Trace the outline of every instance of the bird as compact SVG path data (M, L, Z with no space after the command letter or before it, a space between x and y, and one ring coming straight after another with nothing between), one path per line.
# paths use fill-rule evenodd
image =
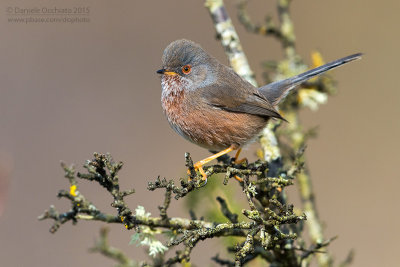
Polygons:
M209 150L219 152L197 162L193 166L195 170L200 172L203 181L207 182L207 176L203 168L205 164L236 149L235 161L238 159L242 147L256 139L271 118L284 120L277 108L279 103L287 96L290 91L310 79L327 71L342 65L361 58L362 54L358 53L339 59L284 80L273 82L258 88L239 76L233 69L219 62L216 58L209 54L198 44L189 40L182 39L171 42L165 49L162 56L162 68L155 72L161 75L161 102L163 111L171 127L181 136L193 143Z

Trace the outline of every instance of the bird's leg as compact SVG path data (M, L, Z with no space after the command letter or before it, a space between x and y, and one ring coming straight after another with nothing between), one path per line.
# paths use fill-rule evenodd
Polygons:
M242 150L242 148L239 148L236 153L234 159L235 157L234 164L240 164L244 162L245 161L247 161L247 158L243 158L240 160L239 161L239 156Z
M234 178L239 182L243 182L243 179L237 175L235 175Z
M242 149L240 148L239 148L236 153L235 156L234 164L240 164L245 161L247 161L247 158L244 158L240 160L238 160L238 158L240 154ZM237 181L242 182L243 182L243 179L237 175L234 176L234 177Z
M203 165L217 158L234 150L234 148L235 147L231 146L230 147L217 153L210 156L204 159L197 162L192 166L201 173L203 177L203 181L207 181L207 176L203 168Z

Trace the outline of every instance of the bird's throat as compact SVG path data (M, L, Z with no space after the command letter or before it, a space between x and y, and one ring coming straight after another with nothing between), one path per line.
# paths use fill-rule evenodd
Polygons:
M167 116L170 115L175 115L182 112L182 105L184 100L185 94L185 88L186 84L184 80L178 75L173 76L167 75L163 75L161 83L162 87L162 95L161 99L162 105L164 112Z

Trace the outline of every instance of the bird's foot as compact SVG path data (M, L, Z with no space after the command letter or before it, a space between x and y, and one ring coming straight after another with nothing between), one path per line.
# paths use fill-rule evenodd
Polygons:
M239 165L243 163L244 162L246 162L247 164L248 160L247 158L243 158L239 160L236 158L235 157L234 164Z
M201 160L193 165L194 169L197 173L198 170L202 176L202 183L205 183L201 185L204 186L207 184L207 175L204 170L203 167ZM190 176L191 175L191 171L190 168L187 172L189 176L188 181L190 181L192 180Z

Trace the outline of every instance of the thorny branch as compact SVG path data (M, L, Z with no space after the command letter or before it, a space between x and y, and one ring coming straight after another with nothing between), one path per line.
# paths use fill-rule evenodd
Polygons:
M102 227L100 231L100 236L99 240L97 240L94 246L90 250L90 252L95 252L100 253L105 256L115 260L115 261L119 263L118 267L133 267L137 266L134 261L128 258L123 252L116 248L110 246L108 241L108 237L109 229L105 227Z
M221 259L218 254L212 259L218 264L228 266L242 266L258 258L267 262L274 266L308 266L313 255L317 256L319 266L332 266L332 259L325 249L333 239L326 240L323 235L320 221L317 215L311 181L306 169L303 156L305 144L311 133L303 130L298 118L298 109L303 106L315 108L326 100L328 94L334 91L334 82L327 75L304 84L302 89L288 97L281 108L290 124L282 128L279 122L272 123L264 130L260 139L263 160L237 165L230 159L226 159L215 165L204 167L208 176L220 173L224 174L223 184L227 184L236 174L244 179L239 185L243 191L243 198L248 202L248 208L242 210L241 215L231 211L228 201L218 196L220 211L226 218L227 222L198 219L191 211L190 218L170 217L168 210L173 197L178 200L202 188L201 177L195 171L189 154L185 154L185 165L189 169L191 181L180 179L178 184L171 180L157 178L154 182L149 182L148 190L165 190L164 202L159 206L159 216L154 217L139 205L134 211L125 203L125 197L131 195L135 190L120 191L118 173L124 164L114 162L110 155L94 154L94 159L87 161L84 166L86 173L76 173L73 166L62 165L70 186L69 190L61 190L57 196L71 201L71 209L60 214L53 205L39 217L40 220L49 219L54 220L49 232L55 233L64 223L70 221L75 224L80 220L91 220L124 225L126 229L136 231L130 242L149 247L149 255L154 256L164 253L168 247L179 246L174 256L169 258L161 257L154 258L152 263L137 263L117 249L108 244L106 228L101 230L100 238L92 249L118 262L119 266L171 266L177 263L184 265L190 262L190 254L199 241L214 238L231 236L238 237L240 241L227 250L235 254L234 261ZM281 42L285 58L279 62L269 62L265 64L267 81L278 80L304 71L307 67L296 52L294 28L289 11L291 0L277 0L279 22L275 24L269 16L264 24L254 24L251 20L246 8L246 0L239 0L238 5L238 19L248 31L265 36L272 36ZM249 65L238 36L222 0L206 0L205 4L211 15L217 34L235 71L254 85L257 85L254 75ZM115 214L108 214L101 211L78 190L78 179L84 179L100 184L113 198L111 205L116 210ZM288 204L284 188L293 184L293 180L297 178L305 214L295 214L293 205ZM312 243L308 248L302 235L304 220L308 225ZM156 237L157 233L169 236L166 248ZM314 67L323 63L322 58L318 53L313 53ZM351 252L341 266L349 265L353 256Z
M238 174L245 179L241 185L250 209L243 209L242 213L248 220L239 220L238 215L231 212L225 200L219 197L218 201L221 205L221 212L228 218L230 222L221 222L171 217L166 214L173 195L178 199L195 190L201 189L200 182L202 176L196 173L192 181L188 182L181 179L180 186L176 186L173 180L169 180L157 178L155 182L149 182L148 190L165 189L164 203L160 207L160 217L152 217L144 211L143 207L138 207L134 213L127 205L124 198L134 192L135 190L121 191L118 182L118 173L124 165L120 162L114 162L111 155L94 153L94 159L87 161L84 165L85 173L76 173L74 167L61 163L70 185L70 190L61 190L58 195L59 198L67 198L71 203L71 209L61 214L52 206L39 217L40 220L49 219L54 221L49 232L55 233L61 225L69 221L75 224L80 220L89 220L123 224L126 229L136 229L135 239L141 239L141 235L154 240L150 242L146 241L154 255L167 249L159 242L153 238L155 234L162 233L162 229L169 229L170 241L165 244L169 247L183 244L184 248L177 251L176 256L165 260L164 264L168 266L180 262L190 262L190 253L199 241L217 237L234 236L245 238L244 242L237 245L236 254L236 265L240 266L244 262L248 262L250 253L262 250L266 252L272 249L281 254L286 249L282 246L286 240L293 240L297 238L296 234L286 233L280 228L285 225L295 224L306 219L305 215L295 215L292 206L283 205L278 201L280 189L292 184L291 177L265 177L268 167L266 162L258 161L253 163L236 165L232 159L230 164L213 165L206 168L210 176L219 173L225 173L225 182L230 180L233 175ZM78 189L78 179L93 181L102 186L114 198L111 204L116 210L116 214L106 214L89 201ZM133 262L120 251L109 246L106 238L107 232L103 228L100 239L93 250L112 258L127 266ZM271 189L269 202L266 206L262 206L255 197L260 193L260 187L266 187ZM186 161L190 169L192 164L190 155L186 153ZM300 254L297 260L301 261Z

